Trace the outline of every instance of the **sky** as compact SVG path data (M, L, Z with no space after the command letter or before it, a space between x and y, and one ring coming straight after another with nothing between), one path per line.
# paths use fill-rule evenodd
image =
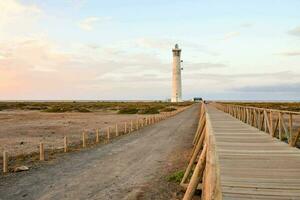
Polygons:
M177 42L182 50L183 69L182 74L183 98L202 97L206 99L225 100L300 100L300 0L253 0L249 1L231 0L104 0L0 0L0 100L153 100L165 100L171 97L172 61L172 48Z

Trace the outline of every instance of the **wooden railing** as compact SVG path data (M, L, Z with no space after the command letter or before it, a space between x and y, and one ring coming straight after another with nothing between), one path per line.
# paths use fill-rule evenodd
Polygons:
M300 136L300 112L285 111L283 110L269 109L254 107L236 105L230 104L219 103L214 105L219 109L246 123L259 129L260 130L265 132L269 134L273 137L275 137L282 141L286 141L289 145L294 147L297 146L297 143Z
M198 189L202 190L202 195L201 199L206 200L222 200L222 195L220 183L220 178L218 157L215 148L215 138L213 134L209 117L206 111L206 105L203 103L201 103L200 110L200 114L198 126L197 130L194 137L193 144L194 146L192 152L191 158L188 165L183 178L181 182L181 186L186 190L183 200L192 200L196 190Z

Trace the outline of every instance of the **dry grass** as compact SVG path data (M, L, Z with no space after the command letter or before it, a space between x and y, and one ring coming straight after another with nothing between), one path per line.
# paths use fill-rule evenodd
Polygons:
M192 102L175 103L165 102L99 102L78 102L75 101L71 102L0 102L0 111L3 110L39 110L45 112L57 113L72 112L90 112L102 110L108 110L119 111L120 114L137 114L135 113L144 114L156 114L162 111L174 110L174 108L178 107L187 106L192 104Z

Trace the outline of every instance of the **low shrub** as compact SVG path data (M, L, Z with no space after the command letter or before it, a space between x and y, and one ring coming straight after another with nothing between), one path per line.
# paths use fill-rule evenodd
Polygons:
M82 107L78 107L80 108L76 108L74 111L80 112L84 113L91 112L89 109Z
M163 112L170 112L178 110L177 109L173 107L168 107L161 110Z
M158 109L156 108L152 108L154 107L150 108L147 108L139 110L139 112L137 113L142 114L159 114L160 113Z
M57 106L52 106L54 107L50 107L44 110L45 112L60 113L68 112L72 111L69 107Z
M120 109L118 113L121 114L135 114L139 112L139 109L135 108L124 108Z
M179 170L181 171L178 171L168 176L167 179L169 182L173 182L180 183L184 175L184 171L183 170Z

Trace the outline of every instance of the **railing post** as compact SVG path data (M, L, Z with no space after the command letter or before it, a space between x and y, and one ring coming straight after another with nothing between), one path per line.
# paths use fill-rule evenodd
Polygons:
M282 134L282 113L280 112L278 113L279 121L279 138L282 142L283 139Z
M273 135L273 115L271 110L270 113L270 122L269 120L270 126L270 131L269 129L270 135L274 136Z
M189 184L185 193L183 200L191 200L193 197L196 189L203 175L203 173L205 166L207 146L208 145L204 145L204 147L202 151L196 166L195 168Z
M267 117L267 112L264 108L264 119L265 117L264 124L264 131L267 132L267 119L268 115Z
M289 114L289 133L290 137L288 138L290 138L288 142L289 142L290 145L292 145L293 137L293 126L292 128L293 124L293 118L292 114Z

